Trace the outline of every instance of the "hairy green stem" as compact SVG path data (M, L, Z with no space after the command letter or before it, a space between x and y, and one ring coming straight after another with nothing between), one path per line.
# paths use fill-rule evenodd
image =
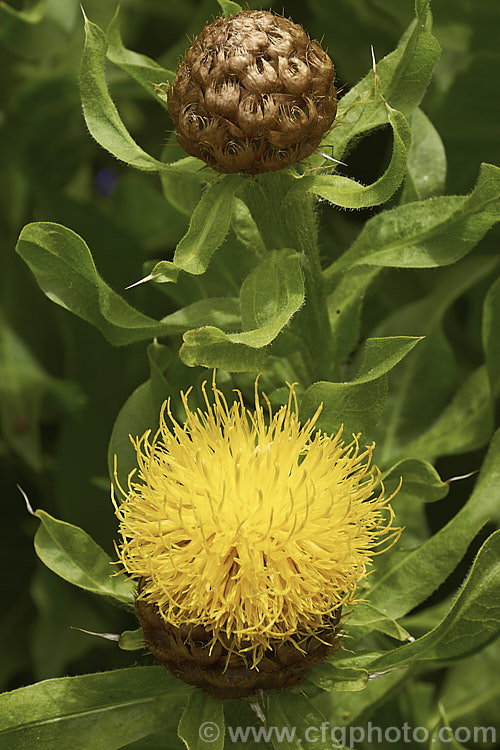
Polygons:
M243 197L257 225L267 250L291 248L303 254L303 269L306 293L305 303L291 323L302 343L306 367L312 380L332 380L335 370L332 335L327 306L323 275L320 264L313 196L300 190L298 182L288 170L261 175L250 183Z

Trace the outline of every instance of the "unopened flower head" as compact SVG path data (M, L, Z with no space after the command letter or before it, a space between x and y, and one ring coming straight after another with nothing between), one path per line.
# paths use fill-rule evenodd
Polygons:
M216 170L224 173L239 172L254 174L277 170L307 157L315 150L334 120L337 106L333 63L319 43L311 40L301 26L268 11L245 10L228 18L220 18L206 26L190 47L168 92L168 107L176 129L178 142L188 153L201 159Z
M284 641L293 642L300 651L302 640L328 626L343 605L351 601L380 544L399 532L391 528L393 513L376 468L370 467L372 447L361 448L356 437L346 446L338 432L334 437L315 429L320 410L301 426L299 422L293 385L287 405L273 413L267 398L259 396L256 382L254 410L246 407L239 392L230 405L214 382L210 396L203 385L206 410L190 410L187 393L182 395L187 420L182 425L174 419L167 401L163 408L158 432L151 438L149 432L134 441L140 471L131 478L124 502L117 509L122 539L118 554L127 572L141 582L139 599L152 605L165 623L184 632L200 626L209 633L211 647L222 644L232 652L245 652L251 667L257 667L264 655Z

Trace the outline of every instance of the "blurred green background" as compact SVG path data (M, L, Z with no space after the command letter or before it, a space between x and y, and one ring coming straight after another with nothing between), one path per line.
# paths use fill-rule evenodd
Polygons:
M159 177L126 169L92 141L82 118L77 79L83 39L83 21L78 2L57 0L27 4L13 1L0 4L0 236L1 240L0 363L3 613L0 629L0 689L7 690L41 679L119 667L145 658L119 651L113 644L69 629L72 625L90 630L113 632L135 627L132 617L68 585L38 563L31 543L39 521L28 515L17 484L26 492L34 508L41 508L88 531L111 555L116 526L109 494L107 447L113 423L126 398L149 376L145 344L113 348L98 331L45 298L26 265L13 251L19 231L29 221L51 221L66 225L86 239L103 278L119 292L142 276L142 263L151 258L169 259L189 220L163 199ZM500 67L500 3L489 0L434 0L434 32L444 50L422 107L443 138L448 161L447 194L470 192L482 161L500 163L498 71ZM322 39L336 65L339 85L345 93L371 66L370 44L378 60L393 49L415 14L411 0L281 0L275 3L249 3L250 7L269 7L302 23L313 37ZM123 0L120 15L124 44L173 70L194 35L220 12L216 0ZM107 82L127 127L145 150L159 158L173 127L165 112L124 72L110 65ZM484 279L450 305L444 325L457 359L456 381L482 362L480 326L482 302L491 279ZM429 293L439 272L387 270L366 296L362 335L400 307ZM374 211L340 212L325 206L319 227L325 260L347 247ZM347 174L363 182L371 182L382 172L390 155L391 137L384 129L365 138L349 156ZM177 309L174 301L160 292L138 286L125 294L133 306L158 319ZM437 529L465 502L473 479L457 484L449 503L426 506L430 528ZM440 460L438 468L444 479L480 468L482 451ZM87 17L105 29L116 9L116 0L83 0ZM468 558L434 598L437 603L460 583L468 564ZM497 254L500 234L497 228L481 240L480 253Z

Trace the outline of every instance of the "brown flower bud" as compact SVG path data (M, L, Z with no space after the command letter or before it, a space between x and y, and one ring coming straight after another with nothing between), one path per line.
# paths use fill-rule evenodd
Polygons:
M176 128L178 142L188 153L203 160L216 171L227 173L243 172L253 174L277 170L309 156L316 148L334 120L337 106L333 63L318 42L311 41L301 26L271 12L247 10L227 18L218 19L203 29L188 51L168 92L168 107Z

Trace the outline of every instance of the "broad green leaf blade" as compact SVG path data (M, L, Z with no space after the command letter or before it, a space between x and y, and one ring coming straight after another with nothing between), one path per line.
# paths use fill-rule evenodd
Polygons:
M352 613L348 614L344 621L344 626L348 634L354 638L358 639L374 631L382 632L391 637L401 641L411 641L412 637L407 630L393 619L389 618L367 602L357 602L353 607Z
M119 6L108 27L106 33L108 45L106 56L111 62L127 72L131 76L159 102L166 108L166 91L175 78L175 73L165 69L153 60L146 56L126 49L123 44L119 27Z
M399 187L405 176L407 157L411 142L411 131L403 114L388 107L388 119L393 131L394 140L391 160L385 172L377 181L370 185L364 186L347 177L336 175L318 176L311 179L312 184L309 191L333 204L344 208L357 209L378 205L387 201Z
M203 299L193 303L171 314L162 320L163 325L168 325L169 335L182 334L188 330L205 326L215 326L227 332L237 330L241 327L240 304L236 297L220 297Z
M268 726L275 730L270 732L270 741L275 750L297 750L301 748L322 750L331 749L332 745L329 737L322 737L320 727L326 719L307 697L299 693L279 691L271 691L268 695L268 703L266 713Z
M379 557L374 573L370 578L369 601L378 609L394 619L399 619L430 596L458 565L473 538L498 510L500 499L500 431L497 431L492 440L474 491L465 506L450 520L446 526L417 548L408 550L395 550L393 554L387 553L387 563L384 567L384 556Z
M493 408L488 377L485 366L474 370L459 389L451 402L437 418L427 431L404 447L402 453L433 462L438 456L463 453L477 449L486 444L493 430L494 422Z
M245 178L240 175L223 175L206 188L200 201L193 211L188 231L179 243L174 254L174 263L183 270L189 273L197 275L203 274L207 268L214 253L223 242L229 230L235 193L245 182Z
M75 411L82 403L83 397L74 383L66 381L58 381L43 369L26 344L17 334L0 313L0 422L4 439L34 470L39 471L43 464L40 434L43 402L45 396L51 394L60 405L68 410Z
M352 382L361 383L372 381L387 373L391 370L405 358L422 339L421 337L411 336L396 336L392 337L376 337L367 339L361 351L360 358L360 362L357 373Z
M195 689L191 693L187 704L184 710L178 726L178 735L188 750L203 750L208 744L215 750L222 750L224 745L225 728L223 706L222 702L213 698L200 690Z
M434 502L441 499L447 495L449 491L449 483L443 482L435 468L428 462L418 459L414 459L408 458L398 462L381 476L387 489L399 483L399 478L403 476L404 482L404 491L407 496L424 502Z
M27 225L21 232L16 249L30 267L43 291L51 300L97 327L110 342L117 345L123 345L135 341L168 335L177 335L195 325L201 326L210 323L216 323L222 327L232 329L238 326L238 302L230 299L213 300L213 308L209 300L197 302L159 321L153 319L137 311L103 281L96 269L90 250L82 238L70 230L57 224L41 222Z
M490 383L492 395L495 399L500 393L500 338L499 334L500 328L500 276L491 286L484 301L483 312L482 333L483 345L488 375Z
M253 253L262 258L265 257L266 249L258 228L246 204L240 198L235 198L234 203L231 227L240 242Z
M148 429L154 432L158 429L160 412L163 402L172 395L171 390L165 376L165 372L171 362L172 354L169 349L155 341L149 345L147 349L150 371L150 376L148 380L136 388L123 405L114 423L108 448L108 469L111 482L114 482L117 500L121 498L120 487L127 488L129 475L137 466L137 455L129 437L141 437Z
M338 692L332 691L323 694L320 705L322 710L328 717L331 727L335 729L335 735L337 742L341 742L349 746L349 732L346 727L363 725L367 717L373 714L377 708L387 702L390 697L404 686L410 675L410 669L391 672L369 681L364 690L342 693L340 701Z
M360 367L356 377L351 381L339 383L322 381L315 383L306 390L300 405L300 413L302 421L313 416L319 405L323 404L322 411L317 423L318 428L333 435L342 425L345 437L362 432L364 441L369 439L381 414L387 393L386 373L398 364L413 348L421 339L414 337L369 338L364 348Z
M259 372L264 368L265 350L252 348L243 343L233 342L234 335L226 334L219 329L211 326L206 327L186 332L183 337L184 342L179 353L181 360L188 366L203 366L209 368L220 368L232 372Z
M217 0L222 10L223 16L227 18L228 17L236 14L242 11L242 9L240 5L232 0Z
M485 727L493 727L498 724L498 707L500 699L500 682L498 678L498 665L500 661L500 639L496 639L493 643L472 656L451 667L445 674L439 697L446 711L451 726L463 725L466 721L468 726Z
M242 326L250 330L245 330L241 333L225 334L217 328L208 326L197 331L190 331L184 335L184 344L181 350L181 357L187 365L217 366L230 371L252 370L259 369L263 361L264 352L252 351L262 349L272 342L304 303L304 285L299 255L295 250L285 249L271 251L255 270L250 273L242 284L240 295Z
M55 14L49 0L38 0L25 9L19 10L4 2L0 3L0 40L4 46L14 54L16 59L20 58L31 62L46 60L48 48L53 53L57 53L67 42L67 33L73 29L77 15L77 5L75 0L70 0Z
M446 496L449 490L448 482L443 482L432 465L424 461L413 459L406 459L397 463L382 475L382 479L387 495L391 496L397 491L392 504L395 514L394 525L403 529L403 534L399 544L399 549L414 548L428 539L430 535L430 531L426 513L425 503L438 501ZM376 458L377 465L380 465L379 454L377 451Z
M264 347L273 340L303 304L305 292L299 254L295 250L286 249L271 251L255 270L251 272L243 282L240 292L241 318L244 332L233 336L231 340L256 348Z
M321 144L321 148L327 145L332 147L332 154L334 158L342 160L349 149L361 136L387 123L387 110L384 100L392 108L401 112L406 118L420 104L431 78L434 67L440 55L440 46L421 20L423 14L420 19L412 24L410 33L398 48L377 63L377 73L381 93L383 98L377 95L373 70L347 93L340 101L337 116L333 127ZM424 0L427 9L429 3ZM314 164L319 160L315 157Z
M153 172L169 172L180 177L184 171L180 165L174 167L156 159L142 149L131 136L123 122L107 88L104 69L108 45L106 36L100 28L85 18L85 43L80 67L79 84L84 116L88 128L95 141L118 159L138 169ZM123 58L131 59L123 52L118 52L115 38L114 55ZM185 174L191 179L198 179L194 171L188 169ZM207 181L203 175L197 175L201 183ZM197 162L201 168L201 162Z
M440 195L444 192L446 175L446 156L443 144L437 131L421 109L417 109L413 112L410 122L412 137L412 142L408 154L408 170L401 198L401 204Z
M380 268L367 266L358 266L352 268L343 275L327 299L328 310L332 335L334 357L339 362L343 362L355 347L360 338L361 314L364 297L369 286L380 272Z
M139 169L156 172L167 166L148 154L134 141L124 124L109 94L105 78L104 67L107 49L106 36L100 28L85 18L85 42L80 71L80 88L84 117L91 134L101 146L122 161Z
M190 687L169 677L165 669L159 667L138 667L88 675L48 680L0 695L0 745L11 750L69 750L116 750L140 738L161 730L165 732L177 723L190 692Z
M380 656L380 652L369 652L358 654L349 654L345 657L340 651L335 655L327 658L311 669L307 674L307 679L322 690L348 693L362 691L367 687L369 676L368 665Z
M444 317L454 301L495 270L498 262L495 257L466 258L454 266L435 272L432 291L421 299L397 309L376 328L375 333L380 336L388 336L398 333L412 334L419 333L425 336L424 340L408 357L402 367L392 372L390 378L390 397L382 419L383 428L376 437L381 462L386 465L400 458L406 445L428 430L451 401L459 384L458 370L455 353L444 332Z
M117 601L133 606L134 596L134 584L122 575L112 575L117 572L108 556L96 542L85 532L77 526L58 520L42 510L36 510L35 515L40 519L41 524L35 536L34 542L36 553L45 565L62 578L74 585L96 594L107 596Z
M90 638L74 629L79 626L95 632L105 632L109 627L109 608L99 608L99 603L95 598L84 594L54 574L43 565L38 565L28 588L38 611L32 622L33 631L30 642L30 652L35 681L66 675L76 660L85 659L89 652L96 648L109 648L109 643L103 639Z
M382 213L369 220L355 241L343 256L325 271L326 281L331 282L339 272L356 265L371 265L406 268L433 268L454 263L468 253L500 218L500 168L483 163L475 188L469 196L451 196L432 198L422 202L413 202Z
M445 661L460 658L475 651L497 635L500 630L500 530L488 538L479 550L471 570L457 598L444 619L429 633L409 644L404 645L384 655L371 664L371 669L380 671L413 665L421 661Z
M344 438L349 443L352 435L362 434L362 438L365 443L370 441L382 412L387 394L387 377L383 375L374 380L361 383L352 382L338 383L324 381L316 382L307 389L300 404L300 421L310 419L322 403L322 410L316 424L317 428L329 434L335 434L342 425Z
M46 222L27 224L20 234L16 250L31 268L43 292L54 302L96 326L112 344L123 344L142 339L162 335L166 330L161 324L135 310L103 281L97 272L88 246L77 234L60 225Z

